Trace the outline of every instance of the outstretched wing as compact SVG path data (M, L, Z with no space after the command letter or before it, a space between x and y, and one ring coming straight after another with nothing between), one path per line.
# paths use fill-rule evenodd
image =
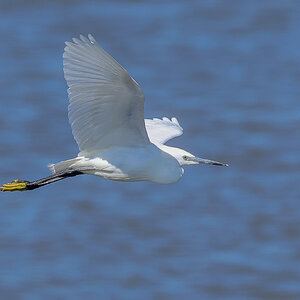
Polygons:
M75 38L70 42L66 42L65 51L63 55L64 75L68 85L69 105L69 119L74 137L81 151L87 152L105 148L112 146L136 146L148 144L149 140L145 129L144 118L144 96L140 87L130 75L107 53L99 46L92 35L88 35L88 39L80 34L80 40Z
M183 134L183 129L179 124L176 118L173 117L171 120L165 117L161 118L163 119L152 118L154 119L145 119L145 122L146 128L150 141L155 144L164 144L169 140L175 137L179 136Z

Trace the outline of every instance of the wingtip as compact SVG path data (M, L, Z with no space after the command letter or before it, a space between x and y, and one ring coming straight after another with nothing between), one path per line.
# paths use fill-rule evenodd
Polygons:
M90 43L90 41L87 37L82 34L79 35L79 36L82 42L83 41L85 43Z
M96 39L94 38L92 34L89 33L88 36L89 39L92 44L93 44L97 43Z
M73 43L80 45L82 43L81 40L80 40L77 38L73 37L72 39Z
M80 45L84 44L82 43L96 44L97 42L93 35L89 33L87 36L87 38L85 35L81 34L79 36L80 39L79 39L75 37L72 38L72 42L68 41L65 41L66 47L69 47L75 44Z
M177 125L179 125L179 123L176 117L172 117L171 120L171 121Z

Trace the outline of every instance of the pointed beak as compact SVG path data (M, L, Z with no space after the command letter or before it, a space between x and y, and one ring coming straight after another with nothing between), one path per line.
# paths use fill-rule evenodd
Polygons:
M229 166L228 164L215 161L206 159L204 159L196 157L189 158L190 161L193 161L199 164L206 164L210 165L223 166L227 166L225 167Z

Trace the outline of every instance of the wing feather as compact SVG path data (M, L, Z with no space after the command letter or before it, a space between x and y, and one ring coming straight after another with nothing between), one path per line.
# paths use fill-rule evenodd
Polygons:
M177 137L183 134L183 129L180 125L176 118L174 116L171 120L165 117L161 119L156 118L150 119L145 119L145 122L146 128L150 141L155 144L164 144L169 140L173 138Z
M138 85L122 67L107 53L99 46L94 38L90 34L87 38L81 35L79 39L74 38L73 42L67 42L63 56L64 70L64 74L68 85L69 107L69 119L74 137L81 151L93 151L113 146L133 146L144 145L149 143L144 121L144 96L142 90Z

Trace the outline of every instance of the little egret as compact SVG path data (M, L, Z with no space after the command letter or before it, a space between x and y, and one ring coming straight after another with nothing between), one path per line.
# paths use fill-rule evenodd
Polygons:
M68 85L68 93L69 99L68 114L72 132L80 150L76 158L49 165L52 175L32 182L17 180L3 185L1 191L17 191L32 190L56 181L81 174L88 174L119 181L150 181L163 184L176 183L182 176L184 171L182 166L196 164L205 164L221 166L229 166L224 163L196 157L185 150L165 145L167 141L182 134L183 130L176 118L144 119L144 95L138 84L119 63L100 47L93 36L89 34L87 38L81 34L79 39L74 38L72 42L66 42L63 57L64 75Z

